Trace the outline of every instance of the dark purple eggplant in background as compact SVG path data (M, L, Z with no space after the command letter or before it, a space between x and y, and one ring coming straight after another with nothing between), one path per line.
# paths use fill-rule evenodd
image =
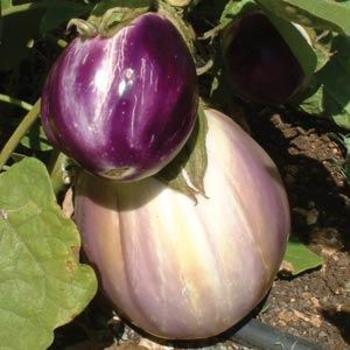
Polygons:
M244 15L236 22L229 26L224 35L224 54L227 79L233 88L236 95L247 101L263 104L273 105L284 104L290 99L303 83L305 75L302 67L281 35L265 15L257 12Z
M42 95L42 118L44 129L50 141L59 149L74 159L87 170L97 175L123 181L137 180L155 174L171 161L181 149L192 131L196 117L198 101L198 90L195 66L188 48L181 35L170 21L162 16L152 12L139 17L112 37L106 38L99 36L88 39L76 38L62 54L50 72Z

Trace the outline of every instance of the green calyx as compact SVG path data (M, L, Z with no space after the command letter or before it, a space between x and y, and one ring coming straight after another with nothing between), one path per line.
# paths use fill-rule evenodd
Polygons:
M195 35L190 25L183 20L184 11L183 8L175 4L176 1L162 0L136 0L132 2L125 0L105 0L99 2L92 11L88 19L86 20L76 18L71 20L68 25L68 29L75 26L80 36L84 38L90 38L99 35L105 37L111 37L139 16L151 11L158 13L171 21L178 30L184 39L193 54ZM178 2L185 4L191 1L183 1Z
M89 20L97 26L99 35L106 37L112 36L139 16L146 13L151 9L148 5L144 7L130 8L120 7L116 7L108 9L101 17L95 16L93 13L89 19Z
M79 34L84 38L90 38L99 35L105 37L109 37L114 35L121 29L127 25L133 20L139 16L152 10L155 6L155 0L136 0L131 4L125 0L105 0L99 2L92 11L91 14L87 20L77 19L72 19L68 25L68 29L75 25Z
M197 112L197 119L195 127L189 139L186 144L174 160L157 174L154 176L169 187L187 196L197 203L197 196L202 196L206 197L204 182L204 178L207 168L208 159L206 145L206 138L208 130L207 118L205 112L206 107L203 101L200 101Z
M76 18L72 18L69 22L67 26L67 30L69 30L73 27L75 27L80 36L84 38L90 38L96 36L98 33L97 27L89 22L82 19Z

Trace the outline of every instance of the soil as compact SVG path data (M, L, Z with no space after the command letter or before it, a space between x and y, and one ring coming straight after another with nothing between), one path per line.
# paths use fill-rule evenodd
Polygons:
M284 113L280 114L266 115L250 118L251 128L257 141L265 148L274 159L280 170L288 192L292 211L292 238L296 236L307 244L313 250L324 258L325 262L322 268L293 278L276 280L267 302L267 310L258 316L261 320L295 335L304 337L329 349L350 349L350 314L347 306L350 302L350 258L349 254L350 240L350 215L349 188L342 169L346 150L331 137L339 131L325 120L314 119L309 116Z
M281 271L263 305L256 311L257 318L266 323L290 334L305 338L323 349L340 350L350 349L350 224L350 191L342 166L345 160L346 152L342 145L334 136L341 131L328 121L285 111L273 112L266 110L260 113L248 113L247 121L253 136L273 158L279 168L288 192L292 215L292 239L297 238L303 242L312 250L324 258L323 267L293 277ZM154 342L128 326L115 315L110 314L110 309L102 297L98 297L79 319L67 326L57 330L55 342L50 349L76 349L138 349L142 350L146 348L159 349L165 346ZM197 344L165 344L172 348L203 347L211 349L248 349L225 335L211 341Z

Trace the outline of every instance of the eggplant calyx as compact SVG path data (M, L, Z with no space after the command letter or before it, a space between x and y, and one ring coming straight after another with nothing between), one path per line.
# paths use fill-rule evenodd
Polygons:
M197 77L205 74L210 70L212 69L214 65L214 61L213 59L209 59L204 65L196 68Z
M148 12L150 7L144 7L129 9L131 8L120 7L116 7L107 10L100 20L98 27L98 31L101 36L108 37L112 36L139 16Z
M144 14L157 8L157 4L156 0L136 0L129 4L125 4L119 0L110 0L108 1L102 1L95 5L87 21L97 28L97 34L103 37L111 37L139 16Z
M67 26L68 31L74 26L81 37L86 38L91 38L97 35L98 33L98 28L92 23L88 21L86 21L82 19L76 18L72 18L69 22Z

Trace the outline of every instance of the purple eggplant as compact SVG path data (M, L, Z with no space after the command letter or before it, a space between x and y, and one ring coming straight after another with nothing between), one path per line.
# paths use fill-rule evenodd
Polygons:
M196 120L198 100L198 89L195 66L188 48L180 33L168 19L155 13L149 13L138 17L130 24L119 31L112 37L97 36L89 39L77 38L67 47L52 68L45 85L42 97L42 120L45 131L51 143L93 174L121 181L133 181L155 174L171 161L179 152L190 135Z
M240 19L229 26L224 35L224 54L227 77L236 94L243 99L252 102L273 105L283 104L287 102L303 84L305 77L303 69L286 42L278 31L264 14L258 12L245 15Z

